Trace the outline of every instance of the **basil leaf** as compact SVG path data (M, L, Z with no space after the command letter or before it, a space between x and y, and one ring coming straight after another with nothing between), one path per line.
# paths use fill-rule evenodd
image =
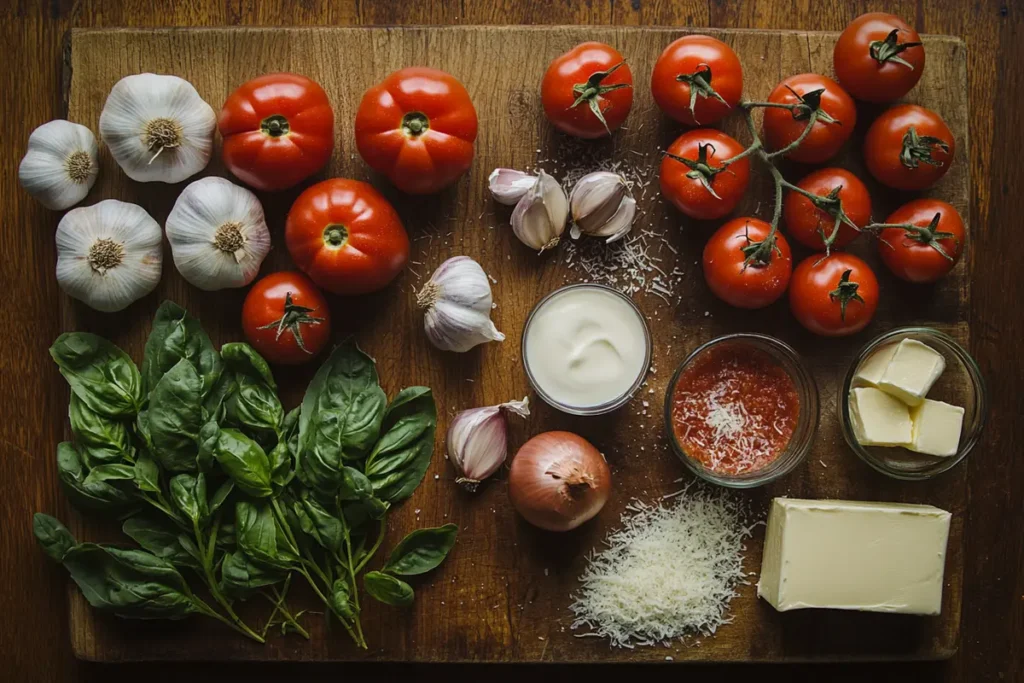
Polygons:
M58 476L70 501L77 507L83 509L115 512L130 506L134 503L134 498L124 485L112 485L104 475L104 471L90 479L83 467L79 451L70 442L64 442L58 445L57 454Z
M372 484L377 497L392 503L398 502L409 497L422 480L429 465L434 446L434 438L436 426L436 409L430 389L425 387L411 387L402 390L389 407L384 422L385 432L366 461L365 472Z
M269 497L273 492L270 475L270 463L263 449L254 441L237 430L229 429L221 429L212 453L223 470L235 483L243 493L258 498Z
M221 356L226 367L233 372L246 375L258 380L276 391L277 387L270 367L264 358L247 343L235 342L222 345Z
M351 591L348 582L344 579L339 578L333 583L330 596L331 604L335 612L351 622L355 619L355 613L354 606L351 600Z
M201 378L201 395L205 397L211 392L222 372L222 360L199 323L178 305L170 301L164 301L157 311L150 335L145 345L142 369L142 386L145 393L152 392L162 377L181 360L188 360Z
M272 483L282 488L288 485L295 475L292 457L285 442L279 442L268 454L271 472L271 479Z
M81 485L88 490L98 489L102 485L111 486L121 491L130 499L135 490L134 481L135 475L133 466L120 464L104 464L91 469Z
M177 533L177 541L185 552L196 562L202 566L205 562L203 554L197 546L195 540L190 536L183 533Z
M39 544L50 558L58 562L62 562L68 551L77 544L71 533L60 521L53 517L42 513L36 513L33 517L33 532Z
M364 586L368 594L383 603L395 606L410 606L414 599L414 592L412 587L405 582L390 575L375 571L369 571L364 576Z
M169 472L193 472L197 470L198 441L202 422L202 402L201 397L202 381L195 369L187 360L181 360L159 380L151 392L148 413L148 427L153 446L154 455L163 468Z
M316 499L307 492L304 492L296 503L300 506L304 515L298 515L301 523L304 518L310 526L308 530L304 525L303 530L337 558L340 558L344 541L345 532L343 523L326 510Z
M295 566L298 562L297 549L293 548L279 527L269 503L257 504L241 501L236 504L237 545L247 557L260 566L286 570Z
M236 384L234 375L230 372L222 372L213 386L203 399L203 416L204 420L212 420L220 423L224 416L224 406L228 397L236 390Z
M130 417L137 413L142 404L141 382L140 373L128 355L112 343L96 335L81 332L63 334L54 342L49 351L75 395L93 412L109 417Z
M236 529L233 522L222 522L219 528L217 538L216 545L225 549L233 549L237 542Z
M228 421L244 430L267 433L276 438L281 431L284 417L283 408L277 396L277 388L269 367L265 360L246 343L232 343L222 346L221 354L227 369L235 375L236 389L226 398L225 407Z
M339 500L344 501L364 500L373 496L373 486L369 479L361 472L354 468L345 466L342 470L342 478L338 493Z
M354 530L360 528L370 520L379 520L383 518L391 505L374 497L370 497L364 500L347 503L343 507L343 514L346 522L350 528Z
M275 584L285 579L288 571L257 566L252 562L241 552L236 551L226 554L221 565L221 573L220 588L228 596L237 599L245 599L261 588Z
M124 521L122 528L123 532L135 541L145 550L177 566L198 569L202 568L200 562L184 549L178 538L179 532L178 528L163 518L147 515L136 515Z
M209 505L209 514L212 515L217 512L220 507L225 503L228 497L234 489L235 485L233 479L227 479L219 486L210 500Z
M152 450L152 437L149 428L149 411L144 409L139 411L136 417L136 430L146 448Z
M193 475L185 473L177 475L171 478L169 488L172 502L176 508L195 524L203 525L210 515L207 499L206 480L204 474Z
M139 456L134 465L134 476L135 484L139 490L149 492L160 492L160 473L158 464L151 454L147 451L143 451Z
M457 525L449 523L440 527L415 530L404 538L393 550L382 571L405 576L423 574L439 566L454 545L458 529Z
M83 460L89 467L106 463L117 463L123 460L131 460L133 453L125 422L104 416L90 409L77 395L72 393L69 406L69 417L72 431L78 444L82 449Z
M211 419L203 425L199 432L198 443L198 450L196 460L197 466L200 471L208 472L211 469L215 460L215 452L220 434L220 429L219 425L215 420Z

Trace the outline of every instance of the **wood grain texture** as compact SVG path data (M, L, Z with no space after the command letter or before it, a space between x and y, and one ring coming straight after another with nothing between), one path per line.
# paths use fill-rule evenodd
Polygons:
M421 490L390 517L386 548L417 525L459 524L460 541L444 566L416 585L419 597L410 613L385 608L367 610L364 627L373 649L365 655L311 619L312 642L280 638L261 648L196 619L181 625L139 625L97 615L72 588L71 631L75 654L91 660L197 659L456 661L665 661L761 661L942 658L952 655L958 639L966 480L963 468L927 484L896 483L867 469L844 447L836 419L836 385L852 353L872 335L904 323L936 324L967 344L968 271L965 264L925 296L881 272L885 302L870 328L854 339L825 342L799 329L783 302L756 313L738 312L713 300L695 263L715 223L690 222L657 195L659 154L681 130L665 121L645 87L637 87L628 124L611 141L582 144L555 132L542 114L535 81L551 58L588 37L618 46L643 84L661 50L680 33L666 29L452 28L152 30L75 31L71 38L69 118L95 128L109 88L124 75L146 71L184 76L208 102L221 103L238 83L276 68L304 73L323 85L335 107L340 143L324 176L371 180L393 201L414 241L410 269L385 291L369 297L331 300L336 341L352 333L375 358L389 395L410 384L431 385L442 409L435 457ZM696 646L611 651L602 640L574 637L568 605L586 554L601 543L631 499L654 500L690 480L665 440L661 406L671 372L694 347L716 336L735 331L767 331L794 345L809 362L823 397L817 441L806 463L779 483L746 495L759 517L773 495L933 503L954 512L943 613L939 619L904 619L881 615L814 613L779 615L757 599L751 584L729 607L735 621ZM454 484L454 475L441 456L447 420L456 410L501 402L529 392L519 359L520 329L535 301L559 286L587 278L567 263L568 247L541 257L519 244L506 226L510 211L489 200L486 177L495 166L523 168L538 164L559 177L583 160L610 159L635 168L638 227L651 233L651 254L664 272L683 271L674 296L636 295L650 323L655 351L650 376L631 405L605 418L572 418L539 404L526 425L514 424L513 451L526 435L554 429L574 430L597 444L613 466L615 496L598 520L567 536L540 533L519 520L509 505L502 475L471 496ZM354 152L351 125L361 93L387 74L407 64L428 64L452 73L465 84L477 107L481 127L474 164L468 176L447 192L425 198L403 196L369 170ZM464 253L481 263L494 281L495 323L509 338L462 355L438 353L426 341L413 294L442 260ZM61 296L62 330L90 330L110 338L139 360L154 308L165 297L184 305L201 319L217 344L242 338L237 314L244 291L204 293L188 286L171 268L170 254L157 292L118 315L102 315ZM948 85L965 78L966 56L961 40L931 36L927 41L929 69L908 99L939 111L960 143L950 174L928 192L969 213L967 106ZM714 31L743 57L748 98L763 98L785 74L807 71L830 73L835 34ZM102 175L91 196L139 203L162 224L182 187L129 182L104 149ZM283 243L282 222L298 190L262 196L275 244ZM755 213L772 204L772 186L763 170L736 215ZM878 108L862 107L857 133L838 163L866 178L856 143ZM297 402L313 368L277 372L289 408ZM872 185L875 216L886 216L904 198ZM75 514L73 530L91 539L111 529ZM262 273L292 267L286 251L277 246ZM761 533L749 543L746 570L759 571ZM511 71L487 56L496 46L520 67ZM739 136L745 125L734 116L724 127ZM873 245L863 244L860 253L877 264ZM795 180L807 169L792 167L786 171ZM225 173L217 160L205 173Z
M30 129L61 114L59 94L61 41L68 27L191 25L300 25L426 23L507 24L615 24L838 30L859 12L885 9L908 19L919 31L964 36L968 46L971 147L971 222L976 261L971 308L972 350L989 379L994 411L981 448L967 465L972 503L966 511L966 565L962 645L951 661L935 664L755 667L619 668L617 674L641 675L652 680L678 680L679 675L712 676L718 681L748 681L751 677L778 676L793 681L1024 681L1024 541L1018 531L1024 511L1024 465L1018 457L1024 433L1016 411L1024 368L1015 344L1024 332L1024 318L1008 303L1024 294L1024 285L1010 264L1016 240L1017 205L1024 169L1015 150L1023 141L1015 112L1022 94L1020 65L1024 62L1024 24L1019 6L997 0L833 0L785 3L763 0L560 2L513 0L486 2L311 0L183 0L172 4L142 0L16 0L0 6L0 36L9 50L1 109L10 143L0 150L3 170L2 280L8 291L18 291L17 305L4 305L5 337L1 352L3 376L2 466L6 481L23 482L0 497L0 570L5 579L0 604L10 618L0 630L0 670L20 681L110 680L209 681L242 678L271 681L298 674L311 681L350 678L447 680L467 678L560 680L582 670L553 666L542 669L366 665L285 667L264 664L95 666L76 664L71 655L64 608L66 576L38 555L25 521L33 509L61 512L51 459L66 396L45 352L58 327L54 312L58 292L52 279L54 214L43 210L16 187L14 172Z

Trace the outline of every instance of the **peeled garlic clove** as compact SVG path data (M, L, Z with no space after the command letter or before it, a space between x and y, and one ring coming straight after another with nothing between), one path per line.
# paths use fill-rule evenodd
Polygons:
M424 328L428 338L435 347L447 351L464 352L482 343L490 341L503 341L505 337L494 325L490 318L492 307L492 296L488 277L477 262L465 255L449 259L440 265L417 295L417 304L425 309Z
M574 239L583 234L600 237L608 237L607 242L615 242L630 231L636 211L636 202L629 195L628 186L620 174L602 171L589 174L580 179L573 189L569 201L574 224L570 234Z
M92 132L84 126L64 120L54 120L39 126L30 135L26 153L20 164L18 176L21 186L48 209L61 210L74 206L85 198L95 182L99 171L97 142Z
M456 482L474 492L480 482L494 474L504 462L507 456L507 424L502 409L524 418L529 417L528 396L521 401L512 401L498 405L462 411L455 415L448 429L446 441L446 455L458 474Z
M523 243L540 253L557 245L564 231L568 214L568 200L559 182L541 170L535 183L516 205L511 218L512 231Z
M511 169L497 168L489 175L489 189L495 201L505 205L515 205L533 186L538 181L536 176Z
M158 223L143 209L137 205L113 200L104 200L94 205L71 210L60 221L56 234L58 258L56 272L58 282L63 290L71 296L102 312L118 311L151 292L160 280L162 265L162 231Z

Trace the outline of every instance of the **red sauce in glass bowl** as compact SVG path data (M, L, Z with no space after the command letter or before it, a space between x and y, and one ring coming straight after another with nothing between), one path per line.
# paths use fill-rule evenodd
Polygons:
M712 346L701 353L680 373L673 393L671 414L673 431L679 444L690 457L715 473L733 475L752 473L770 464L785 450L794 432L799 415L800 401L794 380L782 366L766 352L743 343L731 343Z

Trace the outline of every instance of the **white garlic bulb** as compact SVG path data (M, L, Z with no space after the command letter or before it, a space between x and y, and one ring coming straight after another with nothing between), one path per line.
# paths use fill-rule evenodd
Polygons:
M141 182L177 183L203 170L211 158L216 117L213 109L200 96L191 84L176 76L143 73L122 78L110 92L100 116L100 134L118 164L131 179Z
M58 258L56 272L58 282L62 289L71 296L102 312L118 311L151 292L159 282L162 268L162 232L158 223L140 206L115 200L104 200L94 205L71 210L60 221L56 234Z
M19 167L19 181L23 188L50 210L62 210L75 205L85 198L95 182L99 171L97 142L92 132L84 126L64 120L54 120L40 126L31 133L26 153Z
M550 249L558 244L565 229L568 215L568 200L563 189L557 180L541 170L531 188L519 199L511 216L511 226L516 237L526 245L540 252Z
M185 279L196 287L208 291L248 285L256 276L263 261L270 249L271 241L262 206L254 193L223 178L207 177L189 184L177 200L166 221L166 232L176 267Z
M494 325L490 318L492 307L492 295L487 275L476 261L466 256L458 256L447 260L439 266L417 296L417 303L426 310L424 318L424 329L432 344L442 350L464 352L482 343L490 341L503 341L505 337Z

